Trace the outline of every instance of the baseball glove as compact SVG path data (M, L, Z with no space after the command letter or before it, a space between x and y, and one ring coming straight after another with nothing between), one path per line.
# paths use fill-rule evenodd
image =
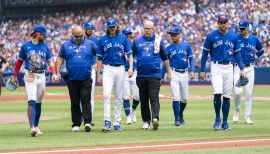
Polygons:
M16 90L19 86L18 81L14 82L12 80L12 76L10 76L7 81L6 84L6 88L11 91L12 91Z
M244 86L247 85L248 81L249 82L248 78L245 78L242 76L241 75L235 86L238 87Z

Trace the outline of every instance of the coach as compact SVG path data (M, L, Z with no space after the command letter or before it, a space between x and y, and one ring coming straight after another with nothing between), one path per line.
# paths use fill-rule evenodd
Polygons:
M71 103L71 115L73 124L72 125L72 131L76 132L80 130L80 126L83 118L84 122L84 127L86 132L89 132L91 129L92 114L91 113L91 102L90 104L91 96L91 87L92 83L91 74L91 58L95 55L97 47L92 41L84 39L83 31L82 27L74 26L72 30L72 38L63 44L59 53L58 57L56 61L56 70L58 75L60 76L60 69L62 64L66 61L67 75L67 80L66 82L68 87ZM80 102L82 107L80 107Z
M141 103L141 112L143 123L142 129L146 130L149 129L150 125L151 118L151 114L149 106L149 98L150 100L151 108L152 112L152 116L153 130L157 130L159 125L159 113L160 109L159 98L159 94L161 82L160 74L161 74L161 58L164 63L166 67L168 80L170 80L171 76L171 70L169 64L168 57L167 57L164 44L158 36L154 34L155 31L153 21L144 21L144 35L134 41L133 46L132 45L133 50L133 54L137 56L137 75L136 82L138 86Z

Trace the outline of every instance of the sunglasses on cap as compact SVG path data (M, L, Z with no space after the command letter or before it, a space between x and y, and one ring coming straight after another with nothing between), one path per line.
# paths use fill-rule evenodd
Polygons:
M72 35L74 39L82 39L83 37L83 35Z

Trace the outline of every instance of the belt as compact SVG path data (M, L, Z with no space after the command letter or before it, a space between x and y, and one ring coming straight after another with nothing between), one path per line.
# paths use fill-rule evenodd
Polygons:
M40 74L45 73L45 70L29 70L30 73L35 73Z
M225 65L232 64L232 62L228 61L222 61L224 62L220 61L211 61L215 64L221 64Z
M172 70L176 72L183 73L184 73L188 71L187 67L186 69L181 69L171 68Z
M122 64L106 64L110 66L118 67L122 66Z
M243 64L244 67L249 67L253 65L254 65L254 63L250 63L248 64ZM235 62L235 66L238 66L237 62L236 64Z

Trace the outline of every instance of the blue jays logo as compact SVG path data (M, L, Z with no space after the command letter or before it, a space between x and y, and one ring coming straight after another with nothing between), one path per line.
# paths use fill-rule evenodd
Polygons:
M233 54L233 50L231 49L226 52L229 53L229 55L232 55Z

